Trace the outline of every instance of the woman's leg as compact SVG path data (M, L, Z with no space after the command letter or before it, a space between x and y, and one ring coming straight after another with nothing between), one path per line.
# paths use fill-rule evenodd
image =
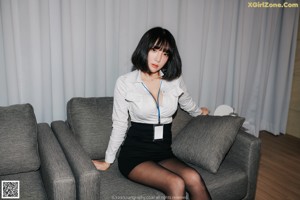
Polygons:
M171 158L160 162L159 164L178 175L179 176L184 180L186 189L189 193L190 199L193 200L209 200L211 199L210 195L202 178L200 174L194 169L183 162L175 158Z
M166 169L160 165L151 161L147 161L138 165L129 173L128 178L133 181L152 187L164 192L167 197L167 199L184 199L185 191L185 184L183 179L174 173Z

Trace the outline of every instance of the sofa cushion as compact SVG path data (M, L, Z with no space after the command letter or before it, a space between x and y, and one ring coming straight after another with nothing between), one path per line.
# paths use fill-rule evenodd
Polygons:
M113 97L99 97L97 98L72 98L67 104L67 120L76 138L84 149L87 152L91 159L101 159L105 158L105 152L107 148L112 128L112 119Z
M37 134L37 124L33 108L30 104L20 104L4 107L0 107L0 171L0 175L14 174L16 173L34 171L40 168L40 162L38 153Z
M150 199L161 200L166 199L164 194L161 192L157 190L147 186L131 181L123 176L120 172L118 168L118 163L116 160L107 171L100 171L99 170L101 179L100 180L100 199Z
M172 135L174 139L178 133L182 130L193 117L179 107L178 108L176 112L173 117L172 128Z
M174 139L172 146L174 154L186 162L200 166L209 171L213 173L216 173L225 155L228 151L233 143L237 134L237 133L244 121L244 118L239 117L223 116L198 116L190 121L178 135Z
M248 177L246 172L235 163L230 161L226 157L218 169L218 173L214 174L207 171L197 166L193 165L191 166L194 168L200 173L204 180L213 200L219 200L240 199L244 199L247 193L248 183Z
M47 196L43 183L41 176L40 171L33 171L35 172L21 173L11 175L1 176L0 177L0 182L3 181L8 181L12 180L15 181L19 181L19 196L21 200L48 200ZM0 190L0 198L2 194L1 195L2 190Z

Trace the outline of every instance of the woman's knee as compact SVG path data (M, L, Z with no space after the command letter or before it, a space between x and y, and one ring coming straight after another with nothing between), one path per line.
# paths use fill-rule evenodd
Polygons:
M183 174L183 178L187 187L191 187L195 186L200 187L205 187L202 177L200 175L196 170L192 169L190 169L186 170Z
M168 192L169 193L173 194L175 193L184 194L185 190L185 182L180 176L174 175L170 177L168 177L168 187L167 185L168 189L167 188Z

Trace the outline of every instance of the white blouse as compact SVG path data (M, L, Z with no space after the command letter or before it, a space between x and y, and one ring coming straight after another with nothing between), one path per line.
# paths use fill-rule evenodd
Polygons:
M113 163L115 159L118 150L124 140L128 126L128 117L130 116L131 121L141 123L154 124L158 124L158 112L155 100L146 89L141 78L141 71L136 70L119 77L116 82L114 94L113 112L112 117L113 123L113 127L106 153L105 161L108 163ZM172 117L178 107L178 102L182 109L188 112L192 116L197 116L201 114L200 108L196 105L188 93L182 78L182 75L177 79L170 81L162 80L159 98L160 118L162 124L167 124L172 122ZM160 72L162 76L164 74Z

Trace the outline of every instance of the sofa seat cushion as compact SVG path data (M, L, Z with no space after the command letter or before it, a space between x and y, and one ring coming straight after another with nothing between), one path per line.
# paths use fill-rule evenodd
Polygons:
M159 191L143 185L134 182L129 180L122 175L119 171L118 167L118 163L116 160L107 171L99 171L100 173L100 199L104 199L108 200L113 199L157 199L161 200L166 198L165 197L163 193Z
M218 171L218 173L214 174L207 171L195 165L190 165L193 167L200 173L204 180L209 191L210 191L213 200L239 200L246 196L248 183L248 178L246 172L237 166L234 162L228 161L225 159L222 163Z
M35 172L22 173L11 175L0 176L0 181L6 180L10 180L19 181L20 193L19 195L21 200L42 200L47 199L46 193L44 188L41 176L39 171L33 171ZM0 196L2 196L1 191L2 193L2 189L0 192Z
M107 148L112 128L112 119L113 99L112 97L82 98L72 98L67 104L67 120L77 140L90 157L92 159L103 159L105 156L106 148Z
M4 107L0 107L0 171L0 175L5 175L23 172L36 171L40 166L40 161L38 153L37 134L37 124L33 108L30 104L20 104Z
M244 122L244 118L239 117L225 116L199 116L192 119L182 130L174 139L172 146L174 154L181 159L186 162L194 164L203 168L213 173L216 173L222 161L232 145L234 141L238 131Z

